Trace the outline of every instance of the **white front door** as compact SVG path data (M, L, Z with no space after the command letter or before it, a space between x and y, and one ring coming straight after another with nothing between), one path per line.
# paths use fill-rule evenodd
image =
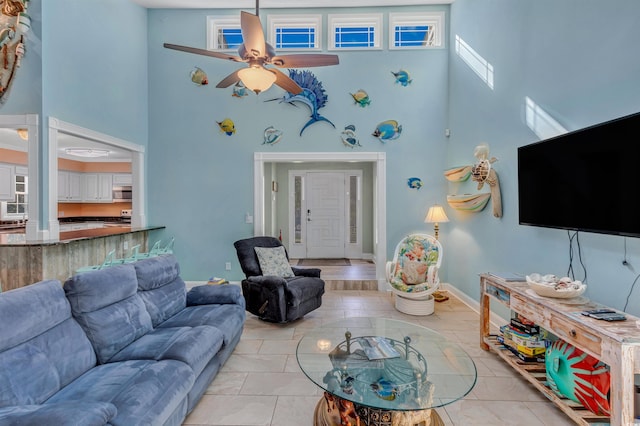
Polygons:
M341 172L310 172L306 174L307 180L305 191L306 207L305 217L307 242L306 247L306 258L345 258L345 174Z

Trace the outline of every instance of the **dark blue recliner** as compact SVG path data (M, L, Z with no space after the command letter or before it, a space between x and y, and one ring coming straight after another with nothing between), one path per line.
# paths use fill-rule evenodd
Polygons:
M320 277L321 270L316 268L302 268L292 267L294 277L283 277L271 275L263 275L255 249L257 247L275 248L283 245L277 238L266 236L260 236L238 240L234 244L241 267L246 277L242 282L242 290L246 303L246 310L263 320L271 322L284 323L298 319L321 306L325 283Z

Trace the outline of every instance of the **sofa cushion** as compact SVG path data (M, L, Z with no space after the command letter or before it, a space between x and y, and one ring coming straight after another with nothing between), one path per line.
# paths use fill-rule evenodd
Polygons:
M280 247L267 248L263 247L255 247L255 250L262 273L262 275L266 276L293 277L294 274L287 258L284 247L280 245Z
M152 330L151 319L142 300L137 292L138 284L134 267L130 264L125 264L79 274L68 279L63 286L71 306L73 315L85 331L95 350L100 363L108 362L112 356L137 339Z
M175 256L169 254L142 260L134 263L138 284L138 291L151 317L152 323L154 327L161 323L186 307L186 285L179 275L180 271L179 265Z
M287 280L284 289L285 289L286 299L291 306L296 306L305 301L321 297L324 293L325 284L324 281L318 278L310 277L298 276Z
M178 327L206 325L212 326L221 331L224 338L224 344L227 345L242 331L246 315L244 307L240 305L228 304L223 304L219 305L203 305L188 307L158 326L161 328L170 327Z
M0 294L0 407L30 404L39 404L45 401L66 385L96 365L96 357L90 342L81 328L72 317L70 308L59 281L50 280L41 282Z
M157 361L143 360L109 363L95 367L64 388L50 399L47 403L58 403L68 401L77 401L80 406L85 402L109 402L117 408L117 415L108 423L115 426L147 425L151 426L162 425L184 402L188 393L195 381L194 373L185 363L172 360Z
M139 359L156 360L171 359L181 361L189 365L197 376L201 373L207 364L223 345L223 337L222 332L212 326L199 326L195 327L159 328L148 333L126 347L111 358L110 362Z
M52 403L37 405L25 405L9 407L0 410L0 424L5 425L45 425L68 426L101 426L107 424L117 414L117 409L113 404L105 402L90 402L84 401L79 405L77 400L68 402Z

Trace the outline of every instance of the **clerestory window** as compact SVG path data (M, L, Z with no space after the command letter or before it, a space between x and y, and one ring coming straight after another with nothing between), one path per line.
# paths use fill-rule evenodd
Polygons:
M207 16L207 50L235 51L241 46L243 42L239 17L225 16L226 17L216 16Z
M277 50L321 50L322 24L322 15L268 15L268 39L270 44Z
M328 46L329 50L341 50L358 49L356 50L378 49L382 49L381 39L383 20L382 14L330 14L328 17L328 30L330 34Z
M423 14L411 13L389 13L389 49L416 49L439 48L444 47L444 12L436 12Z

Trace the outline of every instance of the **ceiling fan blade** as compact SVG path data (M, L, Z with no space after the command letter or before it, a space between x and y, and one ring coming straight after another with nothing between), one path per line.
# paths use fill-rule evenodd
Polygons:
M182 51L190 53L202 55L217 58L229 60L237 62L244 62L243 58L222 53L211 51L204 49L196 48L185 46L177 45L168 43L164 43L164 47L170 49Z
M275 56L271 59L271 63L277 67L296 68L314 67L335 65L339 64L339 58L337 55L323 54L293 54L291 55L285 55Z
M264 57L266 54L266 43L261 22L259 17L250 13L242 11L241 14L241 30L243 39L243 43L247 53L251 56L257 58Z
M275 84L288 92L292 93L292 94L296 95L302 92L303 90L297 83L288 76L277 69L273 68L268 68L267 70L275 74L276 78Z
M240 81L240 78L238 74L240 70L237 70L232 73L219 82L216 86L216 88L225 88L230 86Z

